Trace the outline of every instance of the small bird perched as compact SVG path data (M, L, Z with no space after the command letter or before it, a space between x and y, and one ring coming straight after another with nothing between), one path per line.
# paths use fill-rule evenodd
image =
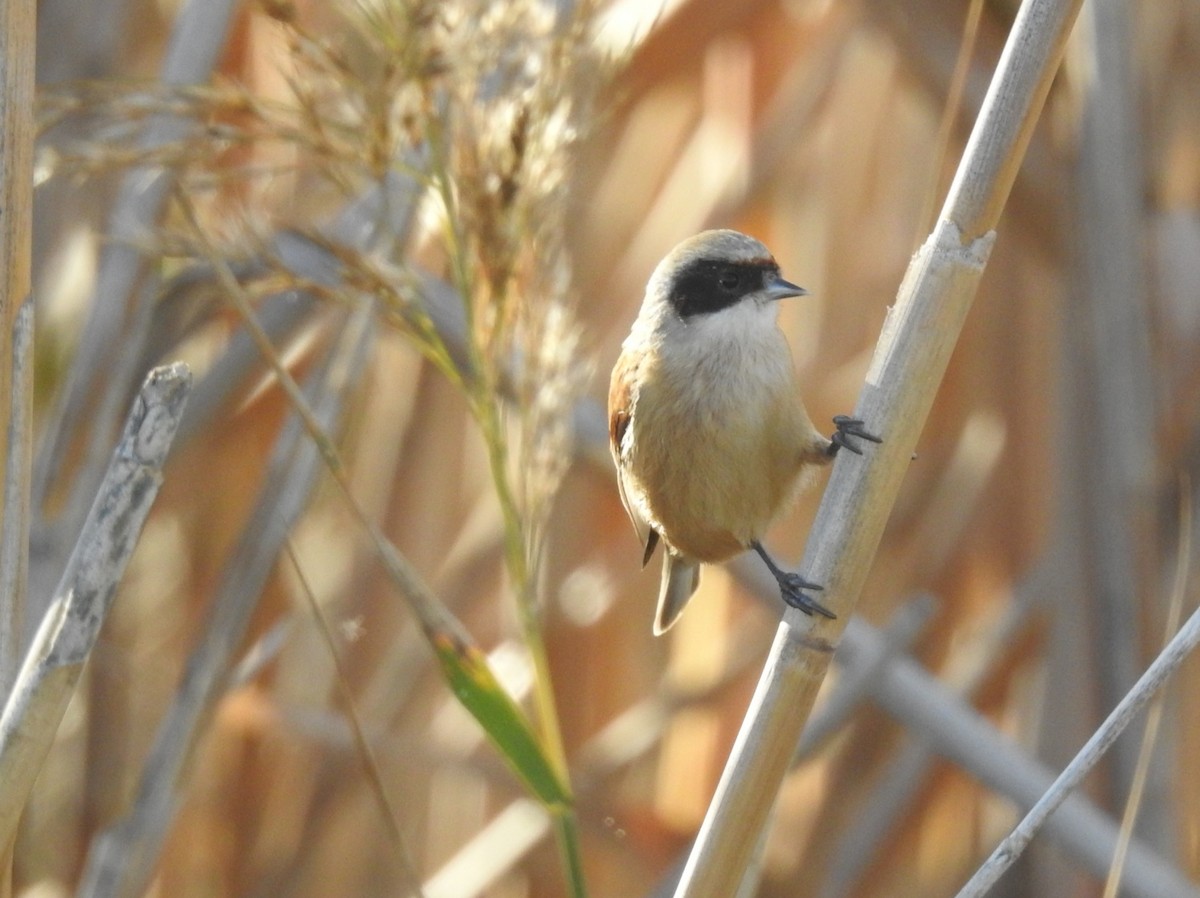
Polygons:
M644 549L643 567L661 538L666 550L654 632L662 635L676 620L698 585L700 564L722 562L749 548L757 552L777 579L784 601L808 614L835 615L804 592L822 588L778 567L759 541L773 519L791 502L812 470L831 461L841 447L861 455L854 437L881 443L855 418L835 416L836 431L827 439L815 429L800 398L790 350L777 321L776 299L806 295L807 291L781 278L779 266L762 242L731 229L703 232L679 244L660 262L650 278L641 308L612 373L608 400L610 446L617 466L620 495Z

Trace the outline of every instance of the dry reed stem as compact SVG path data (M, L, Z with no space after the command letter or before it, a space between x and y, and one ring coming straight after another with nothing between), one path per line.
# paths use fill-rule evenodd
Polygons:
M1054 771L1031 756L910 657L892 655L884 663L884 670L871 682L870 699L909 731L923 738L929 749L963 769L995 792L1022 806L1029 807L1053 784ZM1097 878L1104 876L1119 840L1119 824L1086 797L1075 793L1046 823L1047 834L1063 851ZM1124 884L1129 893L1144 898L1197 898L1200 893L1183 874L1141 841L1132 841ZM859 664L855 656L871 658L889 654L884 634L856 615L847 625L837 652L849 668ZM772 577L746 557L733 562L735 576L755 595L775 603L777 590ZM1030 610L1027 606L1007 617L1001 631L1017 627ZM965 677L967 691L984 676L982 670L970 670ZM997 644L1008 642L1002 632L996 639Z
M191 375L185 365L177 364L150 371L135 403L79 539L6 704L0 727L0 845L12 841L20 816L77 681L107 615L114 594L161 483L161 472L190 387Z
M927 734L938 753L969 772L994 791L1025 807L1033 805L1054 783L1054 771L1029 755L977 712L961 705L951 691L909 659L896 659L876 682L872 695L873 701L915 733ZM1098 878L1105 876L1120 836L1118 823L1082 794L1070 795L1046 823L1047 835L1082 867ZM1200 898L1200 890L1176 868L1141 841L1130 842L1124 885L1128 894L1142 898ZM879 638L876 632L855 619L846 630L845 644L862 650Z
M863 458L839 458L816 516L803 567L806 576L827 585L821 599L841 616L829 622L804 621L799 611L789 610L778 632L760 682L680 882L677 898L724 898L735 891L761 833L836 645L867 575L870 562L990 252L995 227L1060 60L1081 0L1028 0L1021 9L935 231L913 259L887 321L855 414L886 443Z
M879 638L860 651L839 651L835 658L842 672L835 686L818 711L810 717L797 744L793 765L813 754L830 738L839 732L872 691L873 683L887 674L888 667L898 658L907 657L937 610L938 602L931 594L920 594L897 609L885 628L878 631Z
M1112 708L1130 688L1143 664L1143 632L1138 612L1140 588L1153 548L1146 512L1156 486L1154 441L1145 437L1155 430L1154 355L1151 345L1148 297L1150 287L1143 262L1143 184L1140 176L1140 109L1130 71L1131 35L1128 6L1121 0L1097 0L1088 4L1081 22L1080 80L1083 86L1076 192L1078 230L1072 300L1086 385L1072 414L1089 435L1089 450L1077 459L1083 484L1081 524L1084 558L1084 585L1097 626L1099 707ZM1137 762L1137 740L1118 739L1108 775L1113 794L1127 794Z
M128 815L93 841L81 879L80 896L133 896L143 894L152 873L176 807L178 787L204 723L229 674L233 653L242 639L285 538L295 520L306 506L320 471L320 458L297 414L293 412L277 440L258 500L216 593L201 641L193 651L176 697L160 725L138 787L136 799ZM308 386L316 420L326 432L332 429L342 409L346 391L362 365L370 329L360 323L347 325L325 365L314 373Z
M906 656L936 610L936 601L929 594L923 594L902 605L891 618L886 628L880 630L867 651L851 652L839 651L835 657L840 675L835 686L820 708L808 720L802 732L792 759L793 768L818 749L825 741L843 728L849 718L869 698L873 685L885 672L894 659ZM738 897L752 898L756 895L764 867L763 858L771 825L767 825L754 848L752 859L743 876L738 891Z
M28 361L28 353L14 354L13 339L18 316L30 298L31 282L33 119L35 35L35 4L30 0L0 0L0 279L0 421L10 428L8 441L0 444L0 467L5 473L0 581L0 694L6 693L15 676L20 657L25 599L29 521L29 477L31 438L28 427L13 426L29 420L32 386L15 362Z
M8 425L4 462L3 523L0 532L0 695L6 695L15 678L17 665L25 638L29 559L30 510L30 474L32 463L32 430L33 356L35 305L31 295L21 303L14 317L9 346L10 351Z
M886 31L906 63L926 83L928 94L940 103L951 93L954 79L954 64L963 41L962 5L936 4L899 5L887 0L867 0L863 8L873 22ZM1028 213L1021 216L1032 233L1032 238L1052 252L1060 250L1063 239L1060 207L1062 166L1045 131L1036 133L1027 148L1013 196ZM1003 39L1001 15L985 15L975 41L976 50L964 84L961 112L977 114L982 107L990 75L986 61L996 57ZM959 115L959 126L965 133L967 120L965 115ZM985 4L987 12L996 11Z
M1007 838L1003 841L958 894L958 898L982 898L1020 856L1038 831L1075 791L1117 738L1186 660L1200 642L1200 610L1196 610L1189 619L1080 751ZM1200 888L1186 882L1172 883L1166 880L1156 884L1153 891L1142 891L1128 878L1125 883L1131 893L1153 898L1200 895ZM1129 872L1134 856L1131 846L1125 857L1125 871Z

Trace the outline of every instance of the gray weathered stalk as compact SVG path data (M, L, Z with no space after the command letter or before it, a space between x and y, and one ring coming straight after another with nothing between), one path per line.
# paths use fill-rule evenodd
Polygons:
M48 752L77 681L100 630L162 480L161 469L175 434L191 383L191 372L181 362L151 370L139 393L71 557L20 670L0 720L0 846L11 841L42 762Z

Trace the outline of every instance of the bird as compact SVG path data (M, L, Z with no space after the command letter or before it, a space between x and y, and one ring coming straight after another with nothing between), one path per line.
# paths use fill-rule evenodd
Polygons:
M784 279L775 258L762 242L737 230L707 230L682 241L663 258L649 278L642 305L611 374L608 402L610 445L621 499L643 549L642 566L647 565L660 541L665 550L653 633L663 635L676 621L698 586L701 564L719 563L752 549L775 576L784 602L810 615L836 616L807 593L822 587L780 567L760 542L770 524L792 501L818 468L827 464L844 448L861 456L860 440L881 443L881 438L867 431L862 420L842 414L833 418L835 429L828 439L814 427L801 398L790 349L777 321L779 300L807 295L807 291Z

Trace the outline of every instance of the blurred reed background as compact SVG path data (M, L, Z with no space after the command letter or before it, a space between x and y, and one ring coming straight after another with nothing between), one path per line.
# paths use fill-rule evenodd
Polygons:
M705 227L732 226L761 237L809 296L781 312L814 421L850 411L907 260L929 231L1016 9L1010 0L601 3L594 12L536 2L208 3L209 13L141 0L40 3L38 73L43 93L34 240L39 425L31 608L44 601L71 540L71 514L147 366L185 359L198 381L158 502L27 811L15 853L14 893L49 897L80 890L102 833L123 832L135 887L89 894L359 896L407 895L416 879L430 898L567 895L549 820L448 689L414 619L323 466L299 457L290 401L249 341L221 273L237 275L287 369L316 395L360 509L389 536L485 651L506 689L539 720L540 671L513 572L512 509L521 514L518 555L536 563L525 599L537 602L592 896L659 895L702 819L780 615L726 570L710 570L682 622L662 640L649 633L659 571L639 571L640 551L614 489L601 408L609 372L655 262L679 240ZM1189 0L1086 6L1003 220L999 240L858 609L888 645L883 661L848 652L826 686L840 704L781 792L758 893L763 896L949 896L1014 821L1025 770L999 744L1058 769L1083 742L1161 646L1200 456L1200 7ZM1134 787L1141 727L1118 744L1087 792L1117 822L1132 790L1142 797L1137 839L1195 883L1200 870L1200 661L1170 685L1146 783ZM1103 877L1062 834L1045 834L1005 883L1008 896L1099 895ZM385 821L304 581L330 623L344 678L400 832ZM212 698L183 732L164 725L188 665L211 665ZM824 477L768 539L790 561L799 558ZM146 762L161 739L184 745L173 781ZM466 361L505 402L494 406L453 375ZM958 738L971 706L996 725L992 738ZM902 680L889 663L943 682ZM1185 612L1195 604L1194 576L1180 594Z

